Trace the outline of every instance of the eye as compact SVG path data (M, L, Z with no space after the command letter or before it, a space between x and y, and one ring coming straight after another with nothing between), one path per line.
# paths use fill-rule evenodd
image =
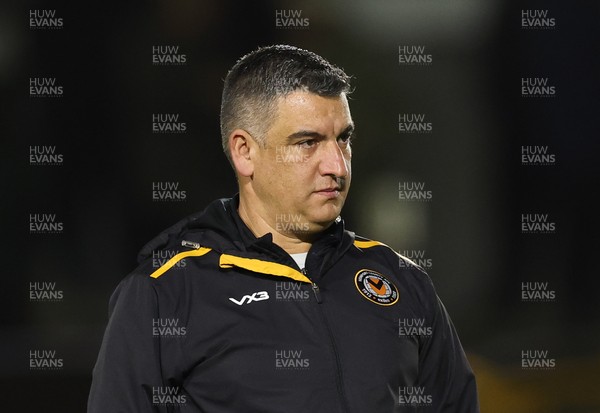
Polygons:
M308 140L304 140L297 143L297 145L303 148L307 149L311 148L315 146L317 142L313 139L306 139Z
M352 137L351 133L346 135L340 136L338 139L338 141L345 145L349 145Z

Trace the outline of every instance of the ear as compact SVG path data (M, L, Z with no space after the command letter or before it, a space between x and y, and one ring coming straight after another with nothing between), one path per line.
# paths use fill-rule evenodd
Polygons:
M253 155L255 151L256 142L247 131L240 129L236 129L231 134L229 140L229 148L232 161L237 172L240 176L249 177L253 175L254 169Z

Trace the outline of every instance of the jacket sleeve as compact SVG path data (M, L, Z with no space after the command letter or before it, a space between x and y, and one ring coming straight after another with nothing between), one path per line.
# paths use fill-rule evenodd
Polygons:
M167 411L159 404L153 403L153 393L163 385L161 376L160 357L160 343L152 334L153 320L157 318L158 308L156 293L150 281L139 275L130 275L121 282L111 297L109 307L109 320L93 372L93 378L88 401L88 413L155 412Z
M431 335L425 338L422 343L419 358L419 382L424 394L431 394L431 404L423 411L441 413L479 413L479 405L475 378L450 317L435 291L428 276L430 295L429 303L432 307L431 327Z

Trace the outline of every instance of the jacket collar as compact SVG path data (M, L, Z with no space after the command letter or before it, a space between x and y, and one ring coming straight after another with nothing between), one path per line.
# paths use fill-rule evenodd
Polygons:
M345 224L339 216L315 241L309 251L306 264L307 270L311 276L319 276L338 260L352 244L354 240L354 233L345 230ZM240 217L238 212L239 202L239 194L237 194L228 202L228 211L238 230L239 235L245 245L247 250L269 255L276 259L279 262L296 267L295 263L291 258L287 252L273 242L271 233L267 233L261 237L256 237L250 230Z
M251 259L283 265L298 271L298 267L289 254L273 242L271 233L256 238L238 214L239 198L239 193L233 197L220 199L209 204L205 210L185 218L162 233L144 247L140 254L140 259L149 255L154 249L180 245L182 239L200 243L204 247L210 248L219 254L246 259ZM317 279L339 260L352 244L354 240L354 233L345 230L343 221L339 216L336 221L320 235L312 245L307 258L306 269L312 280Z

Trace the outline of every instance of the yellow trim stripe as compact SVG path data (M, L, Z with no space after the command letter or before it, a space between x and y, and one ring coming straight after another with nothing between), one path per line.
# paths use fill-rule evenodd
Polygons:
M276 276L286 277L298 281L308 283L312 283L310 279L300 272L286 265L255 259L246 258L225 254L220 255L220 262L219 264L221 268L228 268L237 267L249 270L254 272Z
M355 246L359 248L370 248L376 246L386 246L386 245L380 242L376 241L363 241L355 240L354 243Z
M181 260L187 257L194 256L198 256L196 257L202 256L211 251L211 248L202 247L195 250L183 252L176 254L163 265L151 274L150 277L154 278L158 278L175 265Z

